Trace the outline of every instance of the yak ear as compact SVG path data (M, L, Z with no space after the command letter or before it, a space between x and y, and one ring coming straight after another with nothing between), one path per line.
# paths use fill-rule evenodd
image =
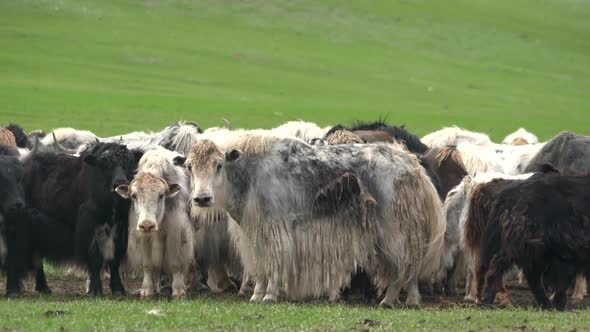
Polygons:
M235 149L225 153L227 154L225 156L225 157L227 161L234 161L238 159L239 159L242 154L242 151L237 149Z
M555 166L548 162L541 164L541 172L546 173L560 173L559 169L555 167Z
M127 185L118 185L115 190L117 194L119 194L122 198L127 199L129 199L130 195L129 194L129 186Z
M181 186L178 184L172 183L174 184L169 184L166 194L167 197L173 197L181 190Z
M97 161L97 160L96 156L92 155L86 155L83 160L90 165L96 165Z
M173 161L174 165L179 166L183 166L186 160L186 157L184 156L178 156L174 158L173 157Z

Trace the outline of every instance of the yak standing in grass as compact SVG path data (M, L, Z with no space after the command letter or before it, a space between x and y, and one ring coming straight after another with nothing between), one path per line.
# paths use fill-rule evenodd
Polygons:
M87 268L90 278L89 290L91 295L102 295L102 285L99 272L105 263L109 264L111 275L110 284L112 292L121 294L125 292L119 276L119 263L127 248L127 223L129 203L118 196L114 191L117 186L128 183L136 166L133 154L123 145L98 143L91 146L78 157L45 153L36 155L25 164L24 184L26 196L27 208L20 211L8 222L7 237L8 254L7 259L7 295L13 295L21 292L20 281L28 270L34 269L36 273L36 290L42 292L50 292L45 278L42 262L44 258L54 262L75 262Z
M374 278L379 288L386 291L382 306L392 306L397 303L401 287L408 290L407 305L419 305L418 279L429 278L440 268L442 240L445 224L440 201L434 187L415 157L396 145L343 145L315 147L295 139L281 139L264 136L255 136L237 140L223 153L216 144L206 140L198 142L187 156L186 165L193 174L193 203L204 208L220 208L228 210L238 220L253 248L252 266L249 267L257 283L251 301L275 302L281 289L289 299L316 298L328 295L331 300L338 300L340 289L348 285L352 274L359 267L369 272Z
M555 173L535 175L528 180L512 182L495 195L490 213L486 216L489 220L482 237L480 258L478 270L478 298L489 303L501 287L503 274L515 264L522 268L529 285L539 305L543 308L554 308L564 310L567 300L567 289L573 285L577 274L590 272L590 204L590 176L566 176ZM553 289L556 293L552 302L547 295L547 289Z
M6 234L6 223L11 215L25 206L25 197L23 185L24 173L23 163L26 163L35 156L38 146L38 139L30 154L25 157L19 157L19 154L15 146L11 146L0 144L0 266L4 266L4 262L7 253Z
M140 294L142 298L151 298L155 289L159 289L161 273L170 273L172 277L172 296L176 298L186 297L186 286L185 281L189 270L193 265L193 233L187 207L190 189L189 182L190 178L184 169L175 166L172 161L177 154L162 148L146 152L139 162L138 174L129 185L121 185L116 188L117 193L126 199L130 199L132 203L129 215L129 240L128 259L135 270L143 269L143 282Z

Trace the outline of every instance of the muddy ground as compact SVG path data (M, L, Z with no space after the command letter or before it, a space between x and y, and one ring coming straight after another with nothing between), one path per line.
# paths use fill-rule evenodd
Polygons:
M52 295L58 301L68 301L86 298L88 297L85 292L85 278L75 276L59 275L50 275L47 282L52 290ZM422 306L432 308L448 308L477 307L478 305L463 300L463 295L462 291L458 296L449 297L451 296L438 295L430 296L422 294ZM518 285L516 282L508 283L508 287L512 302L514 307L526 308L536 306L536 302L532 294L526 285ZM248 298L238 296L237 292L218 294L213 293L191 292L188 299L201 297L216 298L226 300L247 301ZM141 279L137 278L127 278L123 281L128 293L125 297L118 297L118 299L139 299L138 290L141 285ZM25 280L24 284L26 289L24 296L26 298L34 298L40 296L34 290L34 279L30 277ZM586 296L584 300L580 303L572 303L571 299L568 302L568 309L586 309L590 308L590 297ZM0 298L4 297L5 291L5 279L3 275L0 281ZM110 292L108 286L108 279L103 282L106 297L111 298ZM360 305L358 299L353 298L342 303L349 303L355 305ZM315 301L312 303L326 303L326 301ZM167 298L166 294L162 294L159 298ZM484 306L484 308L495 308L495 306ZM402 301L404 296L402 293Z

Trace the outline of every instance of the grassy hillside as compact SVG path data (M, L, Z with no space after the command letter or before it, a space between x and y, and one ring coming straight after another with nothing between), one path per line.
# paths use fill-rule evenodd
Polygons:
M406 123L411 131L421 135L454 124L489 133L497 140L518 126L525 126L545 139L566 128L590 135L590 19L590 2L571 0L538 1L534 0L500 1L475 0L439 1L369 1L304 0L282 1L205 1L22 0L0 1L0 122L17 121L28 129L70 126L92 130L101 136L141 129L157 129L178 119L193 119L205 126L218 125L222 116L243 127L269 127L288 120L301 118L325 125L388 115L391 123Z

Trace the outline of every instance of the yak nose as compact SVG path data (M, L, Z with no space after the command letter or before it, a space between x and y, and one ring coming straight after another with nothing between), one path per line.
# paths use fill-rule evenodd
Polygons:
M199 194L198 196L193 198L195 202L198 206L209 206L211 203L212 199L211 195L207 194Z
M148 233L156 230L156 224L151 222L149 223L145 222L138 225L140 231L146 233Z

